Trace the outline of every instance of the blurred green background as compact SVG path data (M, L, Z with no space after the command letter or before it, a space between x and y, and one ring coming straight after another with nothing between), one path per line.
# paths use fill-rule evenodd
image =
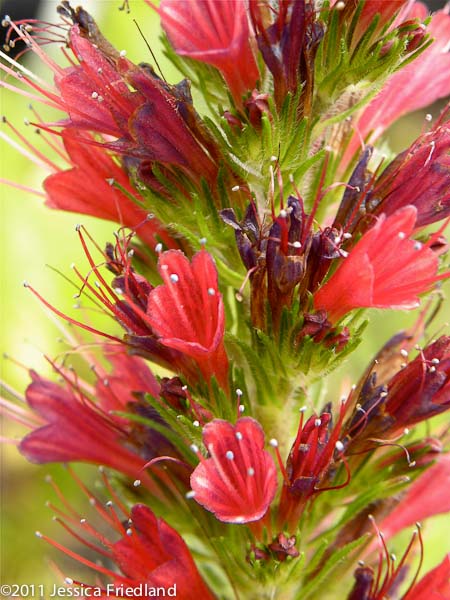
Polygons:
M73 261L84 271L86 263L73 226L81 221L101 246L113 237L114 225L90 218L56 212L44 207L42 198L7 187L1 187L1 242L0 317L2 350L25 366L50 376L52 371L42 355L57 356L64 348L59 340L61 333L37 300L21 284L26 279L51 302L55 303L62 311L73 314L73 288L45 265L50 265L70 275L70 265ZM55 561L63 570L64 575L86 579L86 573L34 536L36 528L61 541L68 539L59 525L51 521L51 511L44 505L47 499L55 500L54 494L44 479L47 473L53 474L79 511L83 512L87 504L67 473L60 467L38 467L27 463L11 444L1 446L1 469L0 570L2 583L48 583L61 580L51 561ZM158 59L168 81L175 82L178 76L162 55L158 37L159 25L155 14L139 0L130 0L131 13L118 12L122 0L92 0L82 4L98 21L105 35L119 49L126 48L128 57L135 62L152 59L132 19L137 20ZM374 353L394 332L411 324L417 316L410 313L374 313L360 350L329 379L330 398L335 398L343 381L347 385L354 382ZM47 172L35 166L0 139L0 177L38 189ZM425 568L432 566L443 557L449 534L447 517L436 517L425 528L426 547ZM42 140L22 123L25 118L31 118L27 100L1 89L1 112L29 136L35 144L42 147ZM420 133L426 110L406 118L391 131L390 144L397 152L403 149ZM2 361L1 378L22 393L28 382L27 371L7 359ZM40 2L41 18L55 21L57 1ZM34 56L29 55L21 59L28 67L49 79L49 74ZM2 436L18 439L22 429L7 422L2 425ZM433 326L432 335L442 334L449 302ZM96 480L95 468L76 468L88 480ZM48 51L58 57L59 49L49 46ZM440 109L437 105L431 111L435 117ZM2 131L10 134L3 124Z

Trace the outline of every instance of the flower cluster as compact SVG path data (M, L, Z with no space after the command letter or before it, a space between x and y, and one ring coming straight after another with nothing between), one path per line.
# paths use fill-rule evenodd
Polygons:
M351 600L450 598L448 557L426 575L420 573L426 540L419 525L398 561L389 551L390 537L419 520L450 509L446 485L449 479L448 430L437 419L427 431L420 424L450 408L450 336L428 337L438 287L450 274L443 261L448 247L444 234L450 217L450 105L435 119L427 118L420 136L398 155L377 146L390 124L406 113L450 95L449 59L450 15L446 8L429 17L423 4L410 1L250 0L144 0L160 16L166 55L186 78L173 85L149 63L135 64L107 41L89 12L64 0L58 8L60 23L2 20L7 30L1 86L53 109L57 116L44 119L33 107L34 123L48 143L48 152L34 146L9 119L3 121L15 138L3 136L46 170L42 191L49 208L93 216L120 226L103 248L82 224L75 231L90 268L88 274L72 267L77 299L112 318L113 324L67 315L44 293L26 282L27 289L50 310L75 326L69 342L86 362L76 371L63 358L48 359L59 380L54 382L31 370L22 405L7 397L2 402L3 412L29 429L17 445L21 454L32 463L83 462L101 466L103 485L110 499L105 505L71 472L97 512L92 523L76 512L57 485L53 485L66 510L53 507L60 521L89 552L86 556L43 534L39 536L86 567L86 580L65 579L72 588L95 589L101 597L121 597L120 585L134 597L148 597L150 588L188 600L220 598L347 598ZM343 384L343 398L330 387L318 401L315 385L354 351L362 340L369 309L413 310L430 294L413 328L396 334L380 350L356 385ZM19 43L39 57L53 77L52 84L7 53ZM45 43L62 44L61 64L45 52ZM98 554L107 560L103 565L91 559Z

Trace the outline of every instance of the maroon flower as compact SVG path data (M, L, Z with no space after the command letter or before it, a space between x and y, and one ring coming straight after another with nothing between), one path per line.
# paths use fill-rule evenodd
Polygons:
M274 99L279 109L290 91L293 95L303 85L301 103L304 113L309 114L312 102L315 54L323 35L323 26L315 20L315 14L313 5L305 0L288 0L278 3L276 7L271 6L269 2L262 2L258 0L250 0L249 8L258 46L264 61L272 74L274 85Z
M246 3L241 0L229 0L225 2L218 2L214 0L162 0L158 10L161 17L161 24L177 53L184 56L215 66L222 74L236 103L240 105L242 101L242 96L254 88L259 76L259 71L249 41L249 30ZM151 2L145 1L152 6Z
M323 309L327 311L329 320L334 323L353 309L369 307L411 309L417 307L420 303L418 295L428 291L439 280L448 277L450 273L438 274L438 257L430 248L430 242L424 245L409 238L416 227L417 209L413 206L406 206L387 217L381 215L374 226L363 235L330 278L314 295L314 305L317 310Z
M377 381L376 368L370 372L362 384L357 406L348 423L344 428L345 434L351 441L348 449L350 453L374 449L379 439L392 439L405 429L445 411L450 408L450 337L444 335L426 348L413 360L405 365L385 383ZM381 373L385 366L380 365Z
M193 257L191 264L181 251L171 250L160 255L158 266L164 284L153 289L149 294L147 311L148 321L157 335L161 344L178 351L194 359L208 382L214 375L224 389L228 389L228 361L223 342L225 322L223 300L218 288L217 271L211 255L203 249Z
M235 426L223 420L216 419L207 424L203 430L203 440L210 457L206 459L201 456L201 461L191 476L191 487L195 494L194 499L205 508L214 513L219 520L232 523L246 523L260 520L264 517L275 495L277 487L277 480L275 464L270 454L264 450L264 433L258 422L248 416L238 420Z
M376 181L372 190L367 194L366 204L373 213L378 215L382 213L388 216L405 205L414 205L417 210L416 229L447 217L450 213L450 126L447 122L420 137L406 150L396 157Z

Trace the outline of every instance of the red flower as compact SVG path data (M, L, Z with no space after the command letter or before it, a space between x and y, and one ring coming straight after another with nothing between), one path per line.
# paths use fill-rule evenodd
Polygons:
M25 27L18 28L16 24L10 23L18 35L54 72L55 87L36 82L26 74L20 76L20 80L39 92L42 96L42 102L66 113L69 117L51 125L99 133L103 138L101 144L110 150L130 156L137 160L137 165L148 170L148 163L155 161L170 166L174 165L181 168L196 179L205 178L211 182L215 180L217 173L217 166L210 154L215 152L215 145L199 125L186 84L180 88L163 83L150 69L134 65L110 45L100 32L91 16L81 8L74 10L67 6L62 6L61 10L66 21L71 18L76 25L70 26L68 45L74 56L73 66L62 68L45 54ZM19 77L11 68L1 65L2 69L13 76ZM10 85L16 92L36 98L28 92Z
M425 519L436 515L450 512L450 496L448 492L450 481L450 454L440 454L435 463L424 471L412 484L405 495L394 509L380 524L380 528L387 539L417 522L421 522Z
M391 124L402 116L406 114L430 105L440 98L450 95L450 55L447 51L450 37L450 16L447 8L435 13L427 30L435 41L421 55L410 64L393 74L387 81L380 92L361 114L354 125L359 134L353 136L342 160L342 165L346 166L360 146L360 139L368 140L373 143ZM424 14L424 6L417 2L412 9L419 5ZM420 17L426 18L426 13ZM365 5L371 5L370 1Z
M194 256L191 263L181 251L171 250L161 254L158 263L158 268L164 283L151 291L148 298L147 318L162 345L179 351L195 360L207 382L214 375L222 387L227 389L228 361L223 342L225 322L223 299L218 289L217 272L214 262L210 254L203 249Z
M404 597L403 600L444 600L450 598L450 554L447 554L443 561L433 569L428 572Z
M241 104L243 95L254 88L259 76L258 68L249 43L249 29L245 2L241 0L229 0L225 2L214 0L162 0L158 9L162 26L178 54L215 66L222 74L236 103Z
M65 130L62 134L65 150L72 165L71 169L60 171L47 177L43 183L47 196L46 204L52 208L89 215L119 223L131 229L135 230L137 234L149 247L153 248L157 242L156 236L160 237L166 245L173 246L174 242L156 219L147 220L147 211L138 205L144 201L130 184L126 173L105 149L92 144L93 138L87 134L81 135L72 130ZM113 186L116 182L121 189Z
M385 308L412 309L419 305L418 295L429 290L437 280L448 277L448 273L438 275L438 257L430 248L430 242L423 245L408 238L414 232L417 216L417 209L413 206L406 206L387 217L381 215L374 226L363 235L327 282L314 294L314 305L317 310L322 309L326 310L330 321L335 322L353 309L370 307Z
M216 419L207 424L203 430L203 440L210 457L206 459L202 457L200 463L191 475L191 486L195 494L195 500L205 508L214 513L219 520L232 523L245 523L257 521L263 518L276 493L277 481L275 464L270 454L264 450L264 433L258 422L248 416L238 420L235 426L223 420Z
M39 532L38 537L42 538L64 553L101 575L104 582L93 586L66 577L66 585L74 586L73 595L85 589L85 593L80 595L114 598L132 597L141 600L149 597L156 588L162 593L161 587L170 596L175 596L183 600L213 600L214 597L200 575L189 550L180 535L161 518L157 518L147 506L140 504L133 506L130 514L118 497L113 495L114 502L108 502L105 509L104 504L79 482L78 478L73 474L83 491L88 495L91 506L95 509L98 515L115 534L115 541L110 541L108 535L97 530L84 515L79 514L66 500L63 505L71 511L67 514L56 508L59 522L80 542L88 547L92 555L107 556L109 564L113 563L119 568L114 570L103 565L101 561L93 561L78 554ZM61 498L62 494L54 482L50 482ZM103 479L107 487L111 490L111 486L104 474Z
M137 587L140 583L146 583L151 586L156 587L172 588L176 584L176 596L182 600L213 600L213 596L199 574L188 548L180 535L161 518L157 518L149 508L143 505L135 505L131 512L131 535L123 534L121 539L111 546L113 560L119 567L125 577L117 576L116 583L124 583L129 588Z
M333 461L336 449L343 449L339 440L342 423L345 413L346 404L342 402L338 420L333 428L331 413L324 411L320 416L312 415L303 426L303 411L301 416L297 435L288 457L286 464L285 475L279 511L279 523L281 527L288 523L289 529L295 529L306 502L315 494L328 488L320 487Z

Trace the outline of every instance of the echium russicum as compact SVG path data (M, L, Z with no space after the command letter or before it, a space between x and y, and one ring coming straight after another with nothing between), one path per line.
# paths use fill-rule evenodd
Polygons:
M75 317L61 309L51 293L26 282L26 289L62 320L69 351L47 359L55 374L54 380L29 367L30 381L22 396L7 385L2 411L28 429L17 443L19 452L32 463L88 463L100 466L101 489L92 494L72 467L68 469L92 506L75 510L62 485L50 480L58 500L49 504L72 538L47 535L41 522L37 536L75 561L55 570L72 595L145 598L158 595L183 599L364 600L450 598L450 564L444 546L428 561L427 530L419 521L449 510L450 437L442 414L450 407L450 336L432 324L443 297L442 282L449 277L445 232L450 216L450 104L425 118L419 138L407 140L398 156L389 149L385 131L402 116L450 95L450 16L448 6L431 15L421 2L398 0L146 0L149 18L160 18L164 52L184 78L168 82L155 59L134 63L106 39L87 10L61 1L53 23L3 17L6 39L1 64L3 88L32 100L30 120L48 146L35 146L7 114L2 136L46 171L39 194L51 209L97 217L117 224L109 240L101 241L81 224L74 235L89 265L87 272L74 265L69 276L82 309ZM393 333L355 383L347 375L373 308L383 311L419 309L413 327ZM327 385L327 375L342 363L343 385ZM48 73L34 74L25 60L33 52ZM49 43L61 47L60 60L46 50ZM4 182L21 188L25 182Z

